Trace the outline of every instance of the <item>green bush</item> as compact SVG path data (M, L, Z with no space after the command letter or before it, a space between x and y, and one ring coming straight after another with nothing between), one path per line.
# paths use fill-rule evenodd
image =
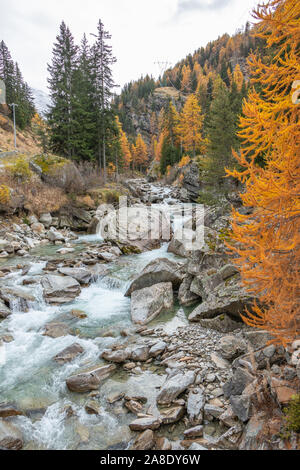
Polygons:
M299 433L300 431L300 394L298 394L293 396L288 406L284 409L285 417L285 430L289 432L293 431Z

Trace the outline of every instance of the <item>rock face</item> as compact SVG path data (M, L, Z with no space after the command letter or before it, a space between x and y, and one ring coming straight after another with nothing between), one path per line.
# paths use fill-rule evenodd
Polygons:
M116 369L116 366L113 364L109 365L105 365L87 372L85 372L69 377L66 381L67 386L70 391L79 393L83 393L94 390L97 390L102 381L109 377Z
M44 289L44 296L47 302L55 304L60 304L69 302L79 295L80 291L80 286L79 282L75 279L68 276L50 275L43 277L41 282Z
M196 163L192 163L189 167L189 171L185 172L183 180L183 186L187 191L189 199L193 201L197 201L200 189L199 170L199 169Z
M13 425L1 419L0 420L0 448L2 448L8 450L20 450L23 446L23 440L21 432Z
M149 250L159 247L161 242L170 240L172 231L170 222L161 210L142 205L138 205L127 208L126 207L115 210L112 208L107 215L103 215L103 206L99 207L96 214L99 220L99 230L104 239L132 246L142 251Z
M152 261L144 268L139 276L132 282L125 295L130 296L133 291L142 289L146 287L149 287L155 284L162 283L171 282L175 291L179 286L183 280L182 266L178 263L171 261L166 258L159 258Z
M184 372L179 372L173 376L169 377L165 383L162 387L157 397L157 403L161 405L166 405L171 403L183 392L187 389L189 385L193 384L195 379L195 373L192 371Z
M172 282L167 282L165 283L159 283L133 292L131 296L131 318L134 323L145 324L151 321L165 309L170 309L173 305L173 297Z

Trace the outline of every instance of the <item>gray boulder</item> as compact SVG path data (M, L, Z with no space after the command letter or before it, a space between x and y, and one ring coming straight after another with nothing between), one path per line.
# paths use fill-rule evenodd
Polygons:
M152 285L160 283L171 282L175 291L181 283L183 278L182 265L166 258L159 258L152 261L144 268L139 276L132 282L125 295L130 296L133 291L152 286Z
M48 303L59 304L69 302L79 295L80 291L80 285L77 280L69 276L50 275L43 277L41 282L44 289L44 297Z
M170 309L173 305L173 297L172 282L167 282L165 283L159 283L133 292L131 296L131 318L134 323L145 324L151 321L165 309Z
M205 396L203 390L200 388L196 389L194 389L189 391L187 403L187 414L191 423L194 424L198 424L202 423L203 417L203 410L205 403Z
M72 376L67 379L66 382L68 389L71 391L79 393L83 393L98 389L101 382L107 378L116 370L116 366L113 364L109 364L111 365L107 365L99 367L87 372L83 372Z
M194 383L195 377L195 371L180 372L168 378L165 383L161 388L159 393L157 397L157 403L161 405L166 405L171 403L183 392L192 384Z
M193 279L194 279L192 275L188 274L186 274L179 288L178 294L178 298L180 305L187 306L193 305L194 303L199 302L201 301L201 297L197 294L191 291L191 286Z
M91 281L92 275L91 271L87 269L83 268L71 268L65 267L63 268L59 268L58 271L62 274L66 276L69 276L75 279L81 284L87 284Z

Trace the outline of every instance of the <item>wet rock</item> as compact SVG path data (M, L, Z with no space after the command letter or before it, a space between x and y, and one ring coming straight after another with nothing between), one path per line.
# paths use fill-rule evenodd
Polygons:
M62 276L49 274L41 279L42 284L44 291L44 296L47 302L56 304L65 303L69 302L79 295L80 291L80 285L77 280L69 276Z
M172 282L166 283L159 283L149 287L134 291L131 296L131 318L134 323L145 324L151 321L165 309L170 309L173 305L173 297Z
M7 403L0 403L0 418L5 418L13 416L23 415L23 412L22 412L16 408L13 404Z
M136 419L136 420L129 424L130 429L133 431L143 431L149 429L154 430L159 428L161 424L161 420L159 418L152 416L148 416L150 417L145 417Z
M160 411L160 417L163 425L164 424L169 424L174 423L180 420L184 415L186 410L185 411L185 406L174 406Z
M0 299L10 306L11 309L16 302L17 302L21 311L27 311L31 303L35 301L35 296L28 292L18 287L4 287L6 288L1 288L0 293Z
M149 353L150 357L156 357L164 352L165 349L167 345L164 341L160 341L156 343L150 348L150 349Z
M113 393L107 397L107 399L108 403L112 404L122 399L123 397L124 399L124 393L116 392L114 393Z
M2 299L0 299L0 319L4 319L5 318L9 315L11 314L11 310L7 307Z
M80 318L82 319L87 317L87 315L84 311L77 309L72 309L70 312L70 313L73 317Z
M66 276L69 276L75 279L81 284L87 284L91 281L92 275L90 271L84 268L71 268L66 267L62 268L59 268L58 271L62 274Z
M187 402L187 414L191 423L194 424L198 424L202 423L203 417L203 411L205 403L205 398L203 390L201 388L197 388L189 391Z
M203 427L202 425L198 425L184 431L184 435L186 438L193 437L202 437L203 435Z
M45 324L45 330L43 334L44 336L48 336L52 338L57 338L63 336L65 336L71 334L71 330L69 328L66 324L57 322L58 323L51 323Z
M133 281L125 294L126 296L130 296L134 291L149 287L155 284L171 282L175 290L179 288L183 278L182 265L166 258L159 258L152 261L144 268L139 276Z
M95 400L90 400L86 403L85 408L85 409L88 414L92 414L99 415L101 407L100 408L100 403Z
M136 414L141 413L143 409L143 405L138 401L134 400L125 400L124 405L127 409L129 409L132 413Z
M0 448L2 448L8 450L20 450L23 446L23 438L21 432L12 424L1 419L0 420Z
M55 356L54 359L57 362L63 364L71 361L76 357L84 352L83 346L82 348L81 344L75 343L68 347L67 347Z
M193 384L195 379L195 372L193 371L182 372L180 371L173 376L169 377L161 388L159 393L157 397L157 403L162 405L166 404L170 404L174 400L183 392L187 389L189 385Z
M109 350L105 350L102 352L100 357L104 359L109 362L120 363L126 362L126 361L130 356L130 351L126 349L121 349L119 350L114 350L116 351Z
M155 443L153 430L149 429L147 429L138 436L137 437L134 442L130 448L130 450L149 450L153 448Z
M98 389L101 382L107 378L116 370L116 366L113 364L107 365L99 367L87 372L83 372L69 377L66 381L67 386L69 390L75 392L82 393Z

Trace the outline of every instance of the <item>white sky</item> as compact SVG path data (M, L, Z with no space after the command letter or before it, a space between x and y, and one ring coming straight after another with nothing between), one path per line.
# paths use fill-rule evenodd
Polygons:
M114 70L115 81L122 86L126 83L147 74L159 75L159 69L154 61L168 61L173 65L190 53L226 32L231 34L251 19L250 12L259 0L88 0L0 0L0 39L4 40L12 54L14 60L18 62L25 79L31 87L47 91L47 64L51 59L51 51L62 20L69 26L78 44L84 34L95 33L99 17L112 35L113 54L118 58Z

